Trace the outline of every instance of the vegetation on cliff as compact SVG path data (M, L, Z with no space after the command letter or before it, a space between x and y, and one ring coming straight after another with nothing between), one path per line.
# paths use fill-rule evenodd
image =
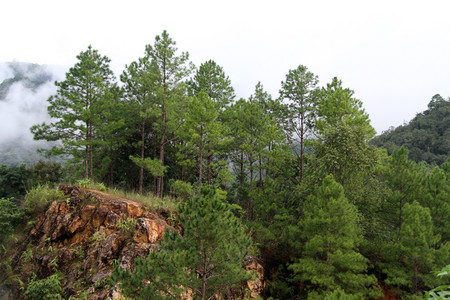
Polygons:
M145 48L144 56L127 66L118 84L109 69L109 59L90 47L79 55L77 64L68 72L65 80L57 83L57 92L49 101L49 111L54 118L51 122L32 126L35 138L61 142L47 154L69 154L70 158L64 166L46 163L30 168L5 166L1 168L0 179L12 184L2 186L1 223L5 224L3 257L11 285L31 292L43 280L54 281L56 273L65 297L78 297L84 288L89 295L106 297L115 291L115 283L110 281L114 262L127 271L117 270L112 278L123 285L123 292L133 297L163 296L205 298L218 292L231 298L243 297L245 293L236 292L236 285L257 286L258 293L248 292L247 296L280 299L376 298L382 294L414 299L444 282L432 274L450 261L450 178L448 101L435 96L426 111L411 122L417 127L403 147L378 148L370 142L374 134L369 118L353 91L335 77L325 87L318 87L318 77L303 65L289 71L281 87L280 98L274 99L259 82L249 99L235 100L231 82L221 67L211 60L201 65L194 73L187 53L178 51L166 31ZM249 284L243 260L245 251L250 251L248 233L259 251L258 260L265 268L264 283ZM133 198L152 199L148 207L132 204L129 196L116 196L117 189L139 192ZM77 182L77 187L63 186L64 196L46 192L56 181ZM427 151L430 161L417 154L414 142ZM68 273L57 273L78 261L79 267ZM85 189L94 180L101 183L96 187L104 192ZM166 239L156 244L167 227ZM60 199L54 202L44 200L52 197ZM209 264L201 264L202 254ZM143 257L133 264L135 256ZM29 259L37 264L25 264Z

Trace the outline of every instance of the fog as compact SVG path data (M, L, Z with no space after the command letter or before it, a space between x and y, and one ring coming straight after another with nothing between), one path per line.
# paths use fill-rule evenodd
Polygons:
M23 63L14 62L12 63L0 63L0 83L4 83L7 79L22 77L20 80L15 82L10 86L4 99L0 99L0 145L4 146L9 143L21 141L28 144L33 142L33 137L30 131L32 125L48 121L50 119L47 112L47 99L57 91L53 81L63 79L65 70L61 67L53 66L41 66Z

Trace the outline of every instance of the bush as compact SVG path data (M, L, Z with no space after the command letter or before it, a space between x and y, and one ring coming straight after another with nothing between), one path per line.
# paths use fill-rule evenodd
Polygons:
M23 219L24 209L13 200L13 198L0 198L0 240L4 241L10 234L14 232L14 229L18 223Z
M116 224L116 226L123 235L127 236L131 236L134 231L136 224L136 219L132 218L122 217Z
M33 188L26 194L25 198L25 202L26 208L29 214L36 216L41 214L45 212L49 205L54 201L65 201L66 197L63 192L56 189L51 188L46 184L44 185L39 185Z
M171 193L173 196L185 199L192 197L194 195L194 191L192 186L191 183L182 181L180 180L175 180L177 181L172 182L170 188Z
M57 275L58 274L54 274L49 277L41 280L36 280L35 276L31 280L26 289L24 295L32 300L36 299L37 300L64 299L61 295L62 291L61 283Z
M76 185L78 185L84 188L91 189L100 190L98 191L106 192L107 189L103 183L99 183L92 181L88 179L81 179L83 180L78 180L76 181Z

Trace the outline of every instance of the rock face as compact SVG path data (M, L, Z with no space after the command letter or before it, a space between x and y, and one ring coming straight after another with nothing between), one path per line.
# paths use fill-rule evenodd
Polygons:
M162 237L165 230L169 226L168 216L172 213L165 211L156 212L148 210L144 205L127 199L115 197L98 191L86 189L76 186L61 185L59 189L63 191L68 198L66 202L53 202L45 214L40 217L32 230L13 258L15 262L15 273L22 276L21 280L25 282L33 271L40 278L46 278L57 271L64 273L63 286L67 296L77 296L82 292L87 292L88 299L120 299L120 293L113 288L106 287L105 280L112 272L117 263L124 268L132 269L134 260L138 257L144 258L152 251L158 251L158 242ZM243 288L250 290L250 297L257 297L263 289L263 269L255 260L247 261L246 270L255 270L259 278L249 282ZM182 227L178 225L174 227L182 233Z

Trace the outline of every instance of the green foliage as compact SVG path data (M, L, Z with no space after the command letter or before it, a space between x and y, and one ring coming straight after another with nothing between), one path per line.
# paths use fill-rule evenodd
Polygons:
M38 184L43 185L47 184L52 186L58 184L61 180L63 176L63 169L60 163L56 162L47 162L41 160L29 168L31 169L33 181Z
M188 81L189 92L191 96L198 96L201 91L205 92L209 98L213 100L216 106L216 110L223 110L233 100L235 96L233 87L231 86L231 82L228 76L224 72L222 67L218 65L215 61L211 60L202 63L192 79Z
M424 300L441 300L450 298L450 285L441 285L425 293L425 297ZM441 271L437 272L437 276L440 277L450 277L450 265L448 265L443 268L442 269ZM448 283L448 278L447 281Z
M450 129L448 125L450 122L450 100L444 100L440 95L435 95L430 102L427 110L422 113L418 113L415 118L411 120L408 124L402 125L395 128L391 128L372 140L370 144L385 148L391 153L396 149L403 146L409 149L409 158L417 162L424 161L430 164L440 165L446 161L450 152L450 142L449 144Z
M29 187L29 179L31 175L31 171L24 166L26 165L14 166L9 167L6 165L0 165L0 197L8 198L13 197L19 199L25 195L26 191Z
M245 229L231 212L220 196L214 189L208 187L202 189L202 195L188 200L179 206L179 221L183 224L184 232L183 238L177 231L166 230L160 252L153 252L144 260L136 260L133 273L122 269L116 269L113 274L114 281L121 282L120 288L126 296L135 299L149 299L180 298L183 291L188 288L192 290L195 296L207 299L217 293L221 293L232 287L238 287L245 280L252 276L243 269L244 258L252 251L250 237L245 233Z
M81 180L77 180L75 184L80 186L84 188L90 189L94 189L99 191L106 192L107 189L106 188L104 184L100 182L95 182L89 179L79 179Z
M129 157L136 165L144 167L147 171L148 171L154 176L162 176L166 173L168 166L164 166L162 165L160 160L156 158L155 159L149 158L144 158L144 159L137 157L131 156Z
M63 291L61 286L61 282L57 274L53 274L47 278L38 280L34 276L29 283L24 293L26 297L32 300L50 300L63 299L62 294Z
M434 235L432 222L429 209L422 207L416 200L412 203L406 203L403 208L402 225L395 240L387 242L383 245L383 255L387 258L382 266L383 271L387 276L386 283L391 286L399 287L404 291L417 295L432 283L433 279L430 274L439 253L432 246L438 241L439 237ZM448 247L443 247L445 257L443 261L448 261L449 257Z
M25 204L27 212L32 216L37 216L45 212L49 205L54 201L59 201L57 202L65 201L66 197L63 192L58 190L54 188L50 188L47 184L43 185L39 185L33 188L26 194L25 199Z
M289 71L284 82L281 83L282 87L280 90L280 98L288 100L284 117L285 123L283 127L287 135L293 151L300 158L300 181L302 181L303 175L303 168L304 140L313 129L316 110L318 92L316 88L318 81L318 77L309 71L307 67L300 65L295 69ZM298 144L300 149L297 151Z
M194 196L194 190L191 183L182 181L180 180L176 180L171 183L170 188L171 194L175 196L185 200L189 198Z
M22 222L22 219L24 215L24 208L22 207L11 198L0 198L0 240L5 241L9 235L13 233L17 225Z
M450 220L450 175L448 179L443 169L436 167L429 172L424 180L425 186L424 197L419 198L421 205L430 209L430 213L433 221L435 233L441 235L441 242L450 242L450 227L448 224L448 220Z
M107 114L102 114L107 106L113 102L115 85L113 72L109 68L109 58L101 55L89 45L87 50L77 56L78 62L67 72L65 81L54 83L58 88L57 93L49 98L48 112L53 121L49 124L44 123L32 126L31 130L36 140L61 141L61 146L55 146L48 154L65 154L72 157L72 164L80 164L84 169L84 177L93 179L94 167L94 150L103 137L105 126L109 125L111 120L104 119Z
M310 283L310 290L320 294L330 290L334 291L340 288L349 294L358 296L362 298L376 298L378 295L376 287L377 282L375 277L366 274L368 261L357 251L361 241L361 232L358 226L358 214L355 206L348 202L344 195L342 186L335 181L332 175L325 177L322 184L317 190L317 194L309 197L305 203L304 210L304 218L298 222L301 229L301 235L304 240L302 255L296 263L291 264L289 268L294 271L294 279Z
M130 237L134 231L136 224L136 219L132 218L122 217L116 224L116 226L123 235Z
M317 105L317 116L315 129L317 130L319 134L323 134L326 128L338 126L339 124L343 123L353 128L360 128L360 133L362 134L366 141L375 135L375 131L370 124L369 116L362 107L362 103L360 100L353 98L354 92L348 88L342 88L342 81L335 77L334 77L331 83L327 84L327 88L323 88L320 92L320 99Z

